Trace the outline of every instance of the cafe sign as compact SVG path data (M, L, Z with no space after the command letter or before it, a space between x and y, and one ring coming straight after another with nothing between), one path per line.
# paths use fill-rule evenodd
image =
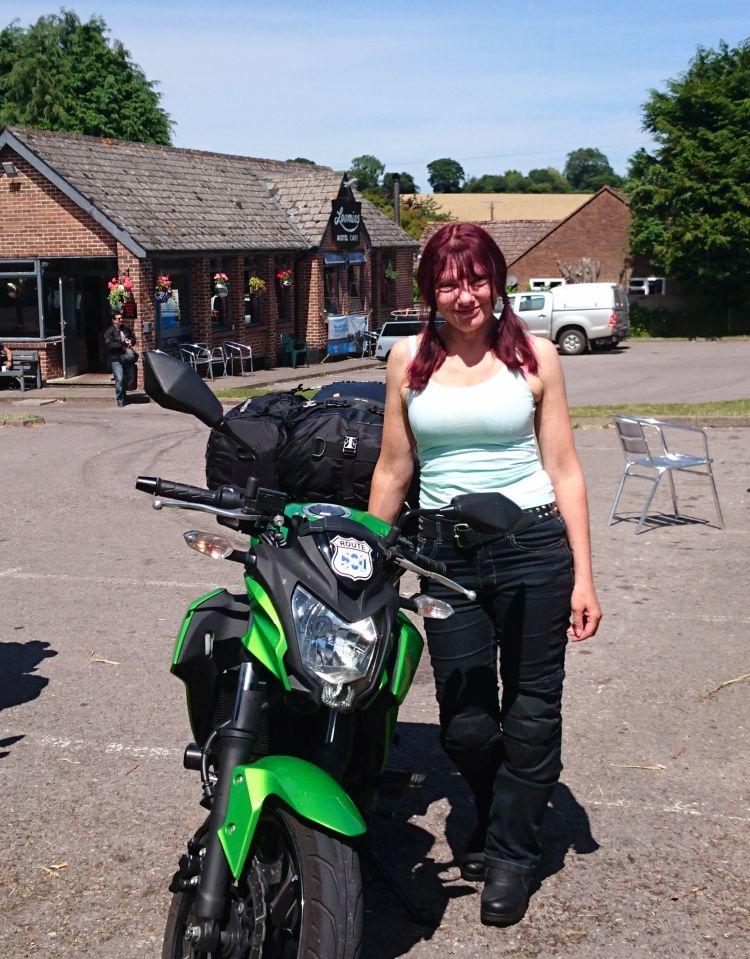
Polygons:
M331 226L334 243L339 249L350 250L359 247L362 216L361 211L361 203L340 193L332 202Z

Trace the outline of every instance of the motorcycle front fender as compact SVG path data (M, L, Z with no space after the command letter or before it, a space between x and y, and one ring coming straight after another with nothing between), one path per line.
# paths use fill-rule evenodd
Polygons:
M351 837L363 834L366 830L366 825L356 806L344 790L330 775L311 763L295 757L277 755L264 757L251 764L236 766L233 773L226 818L218 834L233 876L237 879L241 875L264 804L270 796L274 796L304 819L344 836Z

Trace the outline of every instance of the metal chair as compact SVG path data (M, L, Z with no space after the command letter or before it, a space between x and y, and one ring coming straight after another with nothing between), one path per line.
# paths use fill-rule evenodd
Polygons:
M250 373L254 372L252 348L249 345L233 341L224 341L223 347L226 363L226 368L231 369L231 375L235 375L235 364L239 363L240 376L246 375L245 363L249 360L250 368Z
M195 370L199 373L199 367L205 367L211 379L214 379L213 365L217 362L222 364L226 376L226 360L222 347L209 348L208 344L203 342L185 343L180 345L180 356L183 361L190 363Z
M703 428L643 417L620 415L613 416L626 461L609 518L608 525L613 523L626 479L630 477L648 480L652 485L636 527L636 534L640 533L657 488L662 477L666 475L669 483L675 518L679 516L678 505L673 475L677 471L686 472L708 477L711 485L720 527L725 528L711 465L713 460L709 457L707 435ZM679 430L686 433L699 434L702 438L703 455L669 449L666 431ZM650 446L647 430L654 449Z

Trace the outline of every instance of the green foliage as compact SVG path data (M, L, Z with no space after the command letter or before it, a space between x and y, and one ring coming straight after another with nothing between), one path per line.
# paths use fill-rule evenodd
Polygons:
M527 191L531 193L545 193L556 194L572 192L572 187L570 183L560 171L553 167L547 167L548 168L534 169L530 170L527 176L527 180L528 184Z
M442 158L431 162L427 166L429 182L435 193L455 193L460 192L462 183L465 179L465 173L458 161L448 158Z
M404 172L399 174L400 182L400 194L411 194L420 192L420 188L415 182L411 174ZM383 175L382 188L385 194L391 197L393 196L393 183L394 173L387 173Z
M384 164L372 155L362 155L353 159L352 164L347 174L348 178L354 181L356 188L361 191L369 191L378 190L381 185L381 181L385 168Z
M473 177L468 179L462 188L462 192L469 193L505 193L510 192L507 187L507 182L504 175L496 174L486 174L479 177Z
M690 291L709 292L727 303L746 303L750 292L750 39L733 49L722 43L717 50L699 48L685 73L668 83L665 91L652 90L643 108L644 127L658 144L652 156L641 150L632 157L628 185L634 218L631 230L632 250L647 256L655 269L679 280Z
M169 144L172 122L159 104L161 96L121 43L107 40L108 27L101 17L92 17L84 24L74 12L62 9L60 15L41 16L34 25L22 29L16 20L0 32L0 125L17 124L53 130L147 142Z
M575 191L584 192L595 192L605 185L620 186L623 182L622 178L615 173L604 153L596 148L578 148L567 155L564 171L564 176Z
M508 170L503 174L487 174L467 180L463 187L461 192L474 193L546 193L555 194L572 192L572 186L560 171L553 167L531 169L527 176L516 170Z
M695 311L669 310L662 308L648 309L636 303L632 303L629 310L631 337L695 337L720 336L750 332L750 311L730 311L714 304L709 308L699 309Z
M425 197L418 200L412 197L403 199L400 205L400 224L402 229L415 240L419 241L427 224L434 221L447 222L455 219L451 215L441 213L437 201L430 197ZM390 219L394 219L393 201L380 190L366 190L363 195Z
M288 160L287 162L291 162L312 165L316 165L314 161L304 157L296 157Z

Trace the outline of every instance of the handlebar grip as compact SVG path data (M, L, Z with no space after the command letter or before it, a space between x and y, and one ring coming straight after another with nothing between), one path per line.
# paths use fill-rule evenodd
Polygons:
M447 575L447 568L445 564L439 561L430 558L414 550L402 548L402 555L407 559L426 570L443 575Z
M244 491L238 487L228 486L222 486L214 490L210 490L162 479L158 477L139 476L136 481L136 489L157 496L162 496L187 502L204 504L219 507L225 509L242 509L246 504L246 496Z
M190 485L162 479L158 477L152 477L138 476L136 483L136 489L157 496L163 496L187 502L201 503L211 505L218 505L219 490L212 491Z

